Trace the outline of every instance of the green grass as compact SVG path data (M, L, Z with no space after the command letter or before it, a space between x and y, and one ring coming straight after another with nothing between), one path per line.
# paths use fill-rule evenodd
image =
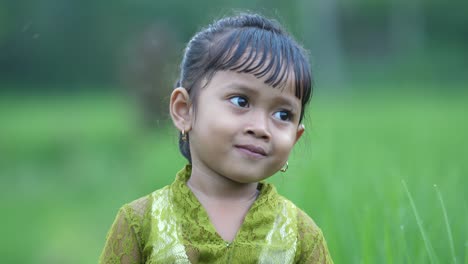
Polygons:
M414 201L410 192L409 191L405 181L403 180L402 179L402 184L404 188L410 202L411 206L412 209L415 216L418 227L424 242L427 254L429 256L430 262L432 264L437 262L436 259L433 248L430 241L427 236L427 233L424 228L421 219L414 203Z
M468 218L467 203L468 148L467 95L447 97L422 95L388 96L381 93L365 97L350 97L335 99L317 96L313 101L306 125L307 134L296 147L289 162L289 172L271 177L279 191L309 213L323 230L335 263L442 263L467 262ZM185 164L178 151L175 130L163 119L158 129L150 131L138 127L138 116L133 106L123 98L98 96L28 98L9 96L0 99L0 179L1 192L0 253L3 263L95 263L103 246L106 233L119 207L123 204L146 194L171 182L176 171Z

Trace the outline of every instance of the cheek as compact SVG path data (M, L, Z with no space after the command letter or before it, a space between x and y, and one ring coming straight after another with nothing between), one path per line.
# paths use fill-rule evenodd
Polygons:
M217 140L224 139L229 137L237 131L239 122L236 122L232 116L223 109L217 108L215 109L205 109L199 112L197 118L196 118L192 127L193 132L201 136L205 137L209 141L213 140Z
M212 126L213 136L213 140L217 139L217 144L226 144L226 146L233 142L239 130L239 128L238 123L233 120L229 118L225 117L226 118L222 118L218 119L218 121L213 123Z
M279 133L275 141L276 144L275 144L278 150L279 151L284 154L289 155L289 153L292 149L293 148L296 141L295 138L296 135L295 132L289 131L285 132Z

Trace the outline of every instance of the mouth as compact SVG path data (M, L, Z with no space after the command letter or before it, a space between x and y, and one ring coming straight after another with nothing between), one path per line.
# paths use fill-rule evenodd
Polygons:
M267 156L267 154L265 150L262 147L253 145L236 145L235 147L241 151L249 156L253 157L260 158Z

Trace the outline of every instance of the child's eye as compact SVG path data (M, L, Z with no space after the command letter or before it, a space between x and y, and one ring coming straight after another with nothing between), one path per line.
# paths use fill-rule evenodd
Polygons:
M293 115L292 114L290 111L282 110L283 111L279 111L275 112L273 116L278 119L282 121L288 121L292 120Z
M235 96L229 99L231 103L240 107L242 107L244 108L249 106L248 100L244 97L240 96Z

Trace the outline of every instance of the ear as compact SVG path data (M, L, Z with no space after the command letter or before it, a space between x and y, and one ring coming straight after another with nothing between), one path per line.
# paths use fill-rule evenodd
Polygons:
M181 131L186 131L186 132L190 131L192 122L192 107L189 95L186 89L182 87L177 87L172 93L170 99L170 114L173 122L176 127Z
M303 134L305 130L305 126L303 124L299 124L299 125L296 132L296 136L295 143L298 141Z

